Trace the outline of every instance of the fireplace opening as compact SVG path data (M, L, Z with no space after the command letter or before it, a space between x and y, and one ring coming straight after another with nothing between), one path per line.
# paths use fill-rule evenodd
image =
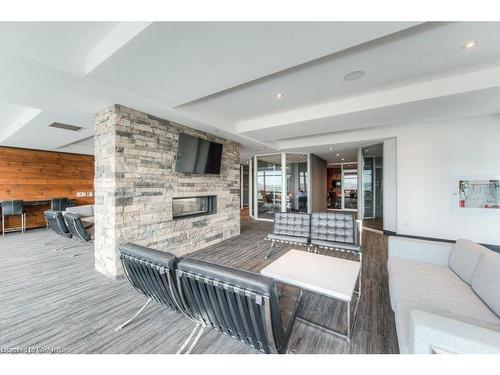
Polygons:
M173 219L181 219L190 217L206 215L215 214L217 210L217 198L214 194L213 196L187 197L177 198L173 198Z

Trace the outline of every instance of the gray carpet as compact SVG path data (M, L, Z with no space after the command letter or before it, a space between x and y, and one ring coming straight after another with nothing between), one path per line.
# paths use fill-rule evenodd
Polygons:
M54 237L48 229L36 229L23 234L11 233L0 239L0 352L27 352L86 353L176 353L196 325L192 321L159 305L151 304L131 325L115 333L114 328L132 316L145 303L145 298L137 293L126 280L114 281L95 271L92 248L86 247L55 251L57 245L40 246ZM299 322L295 325L288 350L297 353L398 353L393 313L390 309L386 269L387 241L385 237L374 233L364 232L363 293L351 343ZM242 218L242 232L239 236L196 252L192 256L222 264L257 272L292 247L283 246L270 260L263 259L270 245L264 239L271 227L269 223ZM342 328L345 305L311 293L306 293L299 314L327 326ZM259 353L253 349L220 333L206 329L192 353Z

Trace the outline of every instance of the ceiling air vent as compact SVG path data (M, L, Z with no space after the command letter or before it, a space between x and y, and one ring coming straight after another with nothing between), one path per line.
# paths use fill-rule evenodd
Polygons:
M78 131L82 129L83 129L83 127L66 124L55 122L49 125L50 127L62 129L72 131Z

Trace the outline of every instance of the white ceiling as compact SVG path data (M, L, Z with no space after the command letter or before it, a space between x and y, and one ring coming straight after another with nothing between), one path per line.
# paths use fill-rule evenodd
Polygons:
M157 22L150 26L104 62L91 73L91 77L109 82L155 100L166 105L175 106L219 92L309 61L400 30L410 25L406 23L370 23L278 22Z
M290 149L293 152L313 153L327 161L328 164L340 163L357 162L358 154L358 148L362 147L365 156L371 156L378 157L382 156L383 148L383 139L372 139L361 142L354 142L342 143L303 147Z
M310 136L392 125L415 125L422 121L477 116L500 113L500 23L463 23L339 22L314 23L306 22L237 23L147 22L0 23L0 145L92 154L93 114L114 103L128 106L202 130L230 138L242 144L241 157L282 149L291 141ZM54 121L83 126L83 130L76 132L47 128ZM344 75L355 70L364 70L365 76L356 81L344 81ZM476 47L468 49L461 48L468 41L480 41ZM281 100L276 99L276 93L284 93Z
M0 45L2 50L21 55L45 65L51 66L75 74L83 74L85 70L85 63L86 53L105 35L114 29L120 23L116 22L0 22Z
M186 112L200 117L234 123L304 107L426 81L495 65L500 61L500 48L490 48L497 44L500 33L500 23L432 23L418 26L374 42L352 47L343 51L240 87L182 107ZM464 41L470 39L471 34L486 47L464 53L461 47ZM342 78L350 71L365 71L365 76L357 81L347 81ZM283 99L275 100L276 93L284 93ZM422 54L431 54L428 58L420 59Z

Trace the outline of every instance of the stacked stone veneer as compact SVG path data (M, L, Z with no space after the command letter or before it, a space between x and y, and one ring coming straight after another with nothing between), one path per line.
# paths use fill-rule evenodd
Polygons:
M120 277L123 273L118 254L118 245L129 241L172 253L178 256L183 255L240 234L239 204L240 200L239 153L239 144L119 105L114 106L96 114L95 160L95 266L97 270L113 278ZM179 173L175 171L178 136L181 132L224 144L220 175L202 175ZM172 219L172 198L177 197L217 195L217 214L175 220Z

